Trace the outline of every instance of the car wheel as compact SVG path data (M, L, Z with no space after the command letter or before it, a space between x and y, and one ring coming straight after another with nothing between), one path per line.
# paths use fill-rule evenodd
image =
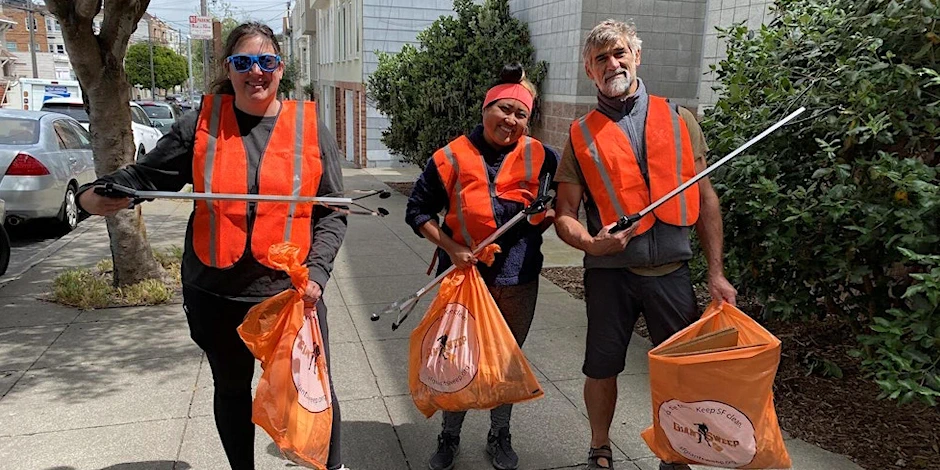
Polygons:
M59 227L63 233L67 233L73 230L77 227L79 219L79 212L76 197L76 189L73 184L69 184L66 191L59 217Z
M145 153L145 149L143 145L140 145L138 149L137 156L136 154L135 161L138 160L143 157Z
M0 275L6 274L11 256L11 243L8 235L4 227L0 224Z

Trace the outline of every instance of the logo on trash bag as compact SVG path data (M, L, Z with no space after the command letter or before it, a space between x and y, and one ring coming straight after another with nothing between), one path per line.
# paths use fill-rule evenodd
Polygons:
M318 413L326 410L331 404L331 397L329 393L329 384L326 367L326 360L322 346L316 341L320 339L319 334L314 337L314 327L318 325L315 309L305 309L303 324L294 341L292 352L292 373L293 381L298 393L298 403L305 409L313 413Z
M743 466L751 462L756 454L757 448L754 427L749 418L739 410L727 404L715 401L703 401L688 403L677 400L671 400L662 404L659 409L659 423L670 444L675 451L692 461L708 465L731 468Z
M439 317L430 325L422 341L422 367L419 373L420 381L435 391L446 393L456 392L466 387L476 375L478 370L479 351L475 321L473 316L465 306L457 303L449 303Z

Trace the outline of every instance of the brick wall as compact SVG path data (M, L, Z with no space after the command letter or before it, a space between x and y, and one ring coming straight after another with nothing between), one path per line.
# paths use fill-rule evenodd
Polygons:
M351 163L360 168L368 166L365 143L366 131L364 127L366 110L365 97L366 92L364 84L352 82L335 82L334 86L336 91L334 98L336 113L336 137L339 148L345 157L347 153L347 116L352 116L353 122L353 145L352 152L353 158ZM353 95L353 106L352 110L347 110L346 91L351 91Z
M8 7L4 9L4 15L17 23L9 28L5 34L5 39L6 43L15 43L17 52L28 52L30 43L29 34L29 30L26 28L28 12L22 10ZM48 52L48 43L46 35L45 17L38 13L34 15L38 29L34 33L34 37L36 44L36 52Z

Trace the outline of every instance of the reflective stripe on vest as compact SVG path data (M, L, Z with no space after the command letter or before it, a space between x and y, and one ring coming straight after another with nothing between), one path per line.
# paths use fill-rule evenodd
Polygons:
M193 244L195 253L202 263L210 267L224 268L235 264L245 253L250 239L252 257L266 266L272 267L267 257L270 246L282 241L289 241L301 247L298 256L307 257L311 242L312 206L307 204L272 202L255 203L255 215L249 216L248 203L233 201L196 201L193 228ZM284 101L259 164L257 175L258 194L316 196L322 171L317 135L315 103ZM248 193L248 159L234 113L233 97L224 95L206 95L198 121L193 163L194 191L211 193Z
M220 112L222 103L222 99L213 99L212 104L208 135L209 140L206 152L205 175L203 179L205 191L211 192L212 184L212 171L214 166L216 149L216 142L218 134L220 117ZM218 230L216 221L218 216L215 204L210 204L206 206L209 214L209 252L211 265L215 267L218 263L217 256Z
M695 161L687 128L675 109L663 98L650 95L645 130L649 184L643 177L628 137L618 125L596 110L573 123L571 129L572 144L588 188L600 214L602 224L606 226L616 221L622 215L635 214L695 175ZM694 185L639 221L637 233L644 233L658 220L675 226L691 226L697 221L699 206L698 186Z
M449 218L452 214L456 216L458 226L460 230L460 237L455 237L455 239L465 244L473 240L469 233L464 210L461 203L462 198L460 195L464 193L464 189L460 178L451 176L451 180L454 186L454 191L447 190L449 194L456 194L456 197L450 197L452 209L448 211L447 218ZM460 175L460 165L451 148L450 143L444 147L443 152L452 168L453 175ZM439 174L442 174L442 165L438 164ZM445 187L449 188L450 184L445 184ZM454 231L455 236L458 232Z
M486 163L481 154L466 136L461 136L436 152L433 157L443 184L449 196L450 203L444 222L450 229L456 242L473 248L497 229L494 205L497 199L509 200L528 205L535 199L539 184L538 175L533 168L541 168L545 158L545 149L539 141L526 137L504 158L494 180L490 181ZM529 221L537 224L544 216Z

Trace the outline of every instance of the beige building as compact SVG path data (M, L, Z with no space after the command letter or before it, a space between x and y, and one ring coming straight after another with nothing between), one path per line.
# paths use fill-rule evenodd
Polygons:
M16 58L6 47L6 32L17 23L14 20L4 15L2 3L0 5L0 103L3 103L5 93L14 77L14 70Z

